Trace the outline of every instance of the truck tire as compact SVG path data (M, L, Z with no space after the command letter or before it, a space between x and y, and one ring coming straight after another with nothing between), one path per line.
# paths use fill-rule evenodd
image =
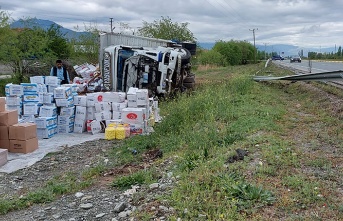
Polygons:
M180 49L182 50L186 53L182 54L181 59L181 65L186 65L184 64L190 63L191 55L190 51L184 48Z
M195 76L196 75L192 74L188 76L183 80L183 86L185 86L187 88L194 88L195 84Z

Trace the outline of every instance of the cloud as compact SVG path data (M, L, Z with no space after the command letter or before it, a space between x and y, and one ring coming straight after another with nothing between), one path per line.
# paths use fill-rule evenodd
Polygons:
M0 4L1 9L10 12L13 19L34 17L53 21L67 28L83 27L92 24L105 31L110 31L110 18L113 18L114 26L119 27L120 22L127 23L134 29L142 26L142 21L152 22L161 18L161 16L169 17L175 22L189 22L189 28L198 40L204 42L213 42L217 40L242 40L253 41L252 29L256 29L256 43L281 44L292 44L305 47L311 45L331 46L334 44L343 45L342 30L343 23L342 16L343 1L339 0L251 0L247 1L233 0L175 0L171 1L149 0L124 1L120 0L68 0L64 1L50 0L12 0Z

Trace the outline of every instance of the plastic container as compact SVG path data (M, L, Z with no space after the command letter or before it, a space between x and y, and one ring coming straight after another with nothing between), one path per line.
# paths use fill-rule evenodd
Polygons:
M108 140L112 140L116 138L116 128L114 127L106 127L105 130L105 139Z
M115 138L119 140L125 139L126 135L125 129L123 125L121 124L119 124L115 129Z
M130 126L131 125L127 124L122 125L124 126L125 132L125 136L126 138L130 137L131 133L130 135Z

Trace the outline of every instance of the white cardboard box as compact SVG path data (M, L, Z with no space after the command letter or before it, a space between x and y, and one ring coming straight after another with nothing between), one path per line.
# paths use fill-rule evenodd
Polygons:
M140 106L148 106L149 104L149 100L148 89L140 89L136 91L137 99L137 105Z
M87 97L85 96L74 96L74 105L81 106L82 106L86 107L87 105Z
M34 115L38 114L38 102L23 102L23 114L26 115Z
M6 96L6 104L10 106L22 105L22 96Z
M57 124L60 125L65 125L74 124L75 120L75 116L67 116L59 115L57 119Z
M86 121L87 120L94 120L95 118L95 114L96 110L95 112L95 107L87 107Z
M115 111L120 111L125 108L129 106L128 105L127 101L125 101L120 103L116 102L112 103L112 110Z
M31 77L30 78L30 83L43 84L45 84L45 77L43 76L33 76Z
M111 116L111 112L109 111L104 111L97 113L96 111L95 115L95 119L98 121L108 120L112 119Z
M61 107L60 111L60 115L67 116L71 116L75 115L75 106L71 107Z
M97 113L104 111L111 111L111 103L105 102L96 102L95 104L95 108L96 112L99 112Z
M23 93L26 94L33 93L37 93L39 91L38 86L38 84L36 83L23 83L19 84L23 87Z
M87 108L82 106L76 106L75 115L75 122L77 118L79 120L85 121L87 116Z
M67 125L58 125L57 128L57 132L60 133L72 133L74 130L74 124L71 124Z
M45 84L51 86L49 85L54 86L58 86L60 85L60 81L57 76L45 76Z
M59 98L55 99L56 105L58 107L73 107L74 105L74 99L71 97L67 97L69 98Z
M125 108L122 110L122 114L121 117L124 123L135 124L143 124L146 117L145 114L145 108Z
M52 117L57 116L57 108L55 106L51 106L43 105L44 106L40 107L39 116L42 117Z
M37 128L44 128L42 129L55 126L57 123L57 118L56 116L54 117L37 117L35 120L36 126L37 124Z
M75 119L74 126L74 133L82 133L86 131L86 122L85 120Z
M37 137L41 139L47 139L53 137L56 133L57 135L57 125L52 126L47 128L37 128Z
M61 99L69 98L72 94L71 88L69 87L64 87L60 86L62 87L56 87L54 90L54 98L56 99L58 99L63 98Z

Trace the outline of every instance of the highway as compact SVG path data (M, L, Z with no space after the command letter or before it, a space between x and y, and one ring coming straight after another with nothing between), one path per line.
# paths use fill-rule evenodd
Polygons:
M342 70L343 72L343 62L339 62L333 61L335 62L325 61L311 61L312 65L311 70L310 67L310 61L308 60L304 60L303 59L301 63L294 62L296 63L290 63L290 61L288 60L284 60L280 61L273 61L273 63L293 69L300 72L307 73L318 73L325 72Z

